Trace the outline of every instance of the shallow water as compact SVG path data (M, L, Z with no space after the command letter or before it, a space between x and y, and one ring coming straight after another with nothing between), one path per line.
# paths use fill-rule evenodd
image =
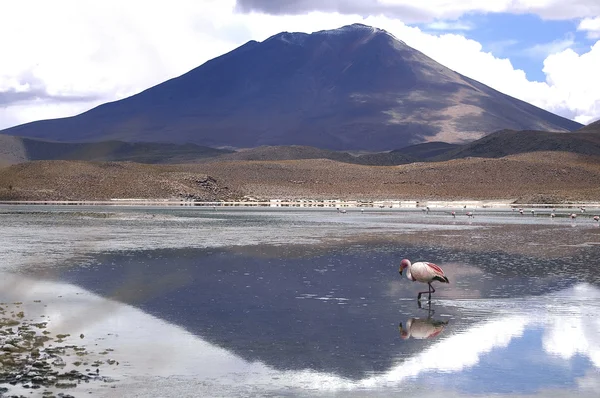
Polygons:
M440 212L388 211L374 210L339 214L330 209L240 209L82 208L70 208L0 207L0 269L4 270L0 298L4 301L22 301L28 312L46 317L55 331L86 336L85 343L111 348L120 365L105 368L108 375L118 380L115 387L105 384L83 386L74 391L93 391L96 396L266 396L388 396L395 393L410 396L562 396L568 393L594 397L600 395L600 321L596 315L600 297L600 279L596 273L600 262L599 227L587 216L576 219L522 216L509 211L479 211L474 219ZM430 305L417 306L416 295L422 287L398 275L398 263L403 257L432 261L443 267L452 284L438 285Z

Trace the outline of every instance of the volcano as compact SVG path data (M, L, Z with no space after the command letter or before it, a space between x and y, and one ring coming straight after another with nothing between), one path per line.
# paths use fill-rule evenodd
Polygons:
M385 151L425 142L465 143L502 129L566 132L578 129L581 125L504 94L445 67L383 30L355 23L338 29L311 33L279 33L262 42L251 41L184 74L125 99L101 105L77 116L29 123L4 130L5 134L67 142L90 142L105 141L189 143L214 147L246 148L267 145L303 145L335 150Z

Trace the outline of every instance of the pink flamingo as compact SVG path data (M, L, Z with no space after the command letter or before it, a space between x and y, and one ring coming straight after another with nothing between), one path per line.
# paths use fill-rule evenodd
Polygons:
M600 221L600 216L596 215L593 217L593 220L597 222Z
M577 215L574 213L573 212L570 216L571 219L576 219Z
M430 282L437 281L444 283L449 283L449 279L445 275L443 270L435 264L427 262L417 262L413 264L407 259L402 259L399 270L400 275L402 275L404 269L407 269L407 278L413 281L416 281L428 284L428 291L419 292L417 299L420 300L423 293L428 293L428 299L431 300L431 294L436 292Z

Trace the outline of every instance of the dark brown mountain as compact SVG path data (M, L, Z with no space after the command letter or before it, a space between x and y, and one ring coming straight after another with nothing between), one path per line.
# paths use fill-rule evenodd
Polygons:
M0 134L0 164L12 164L38 160L76 160L99 161L129 161L141 163L159 163L163 164L176 163L191 163L199 161L205 158L213 157L234 152L230 150L218 149L191 144L151 143L133 143L118 141L107 141L88 143L64 143L4 135Z
M396 151L354 155L350 153L341 151L335 151L306 146L290 145L292 146L265 146L237 151L237 152L204 159L203 162L240 161L273 161L290 160L313 159L325 159L354 164L386 166L392 165L407 164L416 160Z
M425 160L442 161L446 160L471 157L498 158L511 155L544 151L559 152L566 152L583 155L600 156L600 134L581 130L568 134L539 131L523 131L503 130L494 133L473 142L463 145L434 157Z
M600 120L598 120L585 126L576 131L578 132L583 132L596 133L600 133Z
M442 155L448 152L462 147L461 145L442 142L427 142L429 143L418 144L414 145L391 151L390 154L402 155L415 161L423 161L432 159Z
M445 67L382 30L358 24L310 34L283 32L261 42L252 41L189 72L126 99L102 105L78 116L30 123L3 130L7 134L70 142L117 140L132 142L149 142L192 143L214 147L227 146L245 148L267 145L305 145L336 150L360 150L383 151L429 141L464 143L501 129L565 131L576 130L581 125L501 93Z

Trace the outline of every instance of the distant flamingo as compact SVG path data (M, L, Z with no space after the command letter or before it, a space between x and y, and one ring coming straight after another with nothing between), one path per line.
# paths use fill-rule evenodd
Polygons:
M399 270L400 275L402 275L404 269L407 269L407 278L410 280L428 284L428 291L419 292L417 299L420 300L423 293L428 293L428 299L431 300L431 294L435 292L435 290L430 282L437 281L444 283L449 283L449 279L445 275L443 270L435 264L428 262L417 262L413 264L407 259L402 259Z
M596 215L593 217L593 219L594 221L599 222L600 220L600 216Z
M435 337L442 332L448 323L448 321L440 321L428 318L429 319L409 318L406 323L406 329L404 329L402 323L399 324L400 337L403 339L407 339L411 337L415 339L427 339Z
M571 219L576 219L577 215L574 213L573 212L570 216Z
M473 218L474 216L473 212L467 212L466 214L469 218Z
M455 211L452 211L451 214L455 219L456 215Z
M534 217L535 215L535 210L533 209L532 208L531 213Z
M553 211L550 215L551 218L555 218L555 214Z

